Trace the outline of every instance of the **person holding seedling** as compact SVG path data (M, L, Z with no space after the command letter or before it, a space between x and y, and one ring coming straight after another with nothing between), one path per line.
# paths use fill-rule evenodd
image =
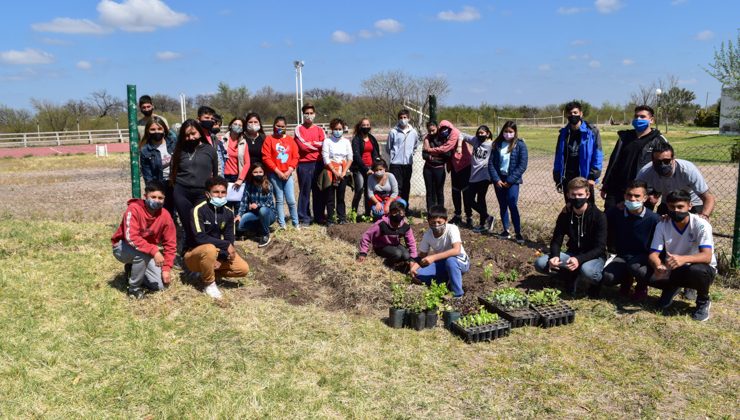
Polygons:
M418 258L416 242L411 226L405 218L405 201L399 199L390 204L389 212L371 226L363 235L359 245L359 253L357 257L357 262L364 262L367 256L370 245L378 256L385 258L385 265L398 268L402 271L409 267L409 263ZM405 244L401 244L402 236Z
M433 206L430 210L427 217L429 228L424 234L419 249L419 262L411 263L410 274L417 280L431 286L432 280L448 283L448 289L452 292L454 297L460 297L464 295L462 280L463 274L470 270L470 260L463 247L459 229L456 225L447 223L448 217L447 210L441 206Z

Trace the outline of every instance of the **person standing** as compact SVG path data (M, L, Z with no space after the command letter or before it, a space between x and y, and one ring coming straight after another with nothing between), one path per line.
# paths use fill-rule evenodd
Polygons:
M151 96L147 95L142 95L139 99L138 103L140 112L142 113L143 117L137 121L137 126L140 140L145 134L145 127L149 119L153 117L157 117L162 120L167 127L169 127L167 120L163 117L154 113L155 108ZM169 133L165 134L168 135Z
M451 175L452 198L454 209L454 215L450 223L463 226L469 229L473 229L472 220L472 211L473 207L471 191L469 187L469 183L471 171L471 163L472 157L470 145L464 141L460 132L450 121L444 120L440 122L438 133L440 137L449 141L454 141L456 145L454 152L448 164ZM461 217L464 203L465 219L464 225Z
M420 142L419 134L416 130L410 123L410 110L404 109L398 112L398 124L389 132L387 140L386 147L390 161L390 171L395 177L399 185L399 196L409 203L410 189L413 164L413 156Z
M294 139L286 134L286 117L279 116L274 119L273 134L267 137L263 144L263 162L269 172L268 177L272 185L278 213L278 222L281 229L286 227L284 203L286 201L294 228L299 229L299 222L294 191L294 181L293 174L298 164L299 157L298 148Z
M464 136L466 142L470 144L473 148L471 163L471 175L469 181L471 192L471 201L475 210L479 213L480 225L473 230L480 233L487 232L491 232L493 228L494 218L488 214L487 208L486 197L490 183L491 183L488 168L493 142L491 131L487 126L483 125L476 130L476 136Z
M244 133L244 137L249 156L250 163L262 162L262 146L265 138L265 134L262 125L260 116L254 112L250 112L245 116L244 120L246 124Z
M311 223L313 214L313 221L319 223L325 222L323 213L325 206L322 200L322 193L316 181L324 166L321 156L322 147L326 136L322 128L314 124L316 114L314 105L307 103L302 107L303 123L295 128L295 140L299 151L298 176L299 197L298 202L298 215L300 222L307 225ZM311 207L311 198L313 198L313 204Z
M139 144L140 154L140 164L142 176L146 184L155 181L165 182L169 177L171 162L176 140L168 136L169 131L165 121L156 115L149 118L144 130L144 135L140 140ZM174 214L174 201L172 188L168 183L164 194L165 199L164 206L172 216Z
M439 136L437 123L433 121L429 121L426 125L427 133L424 138L423 145L422 157L425 161L423 169L423 173L426 192L426 208L427 212L435 205L443 207L445 202L444 189L446 178L446 171L445 166L449 161L456 146L456 139L452 136L448 136L447 139L443 139Z
M494 143L491 158L488 165L488 169L500 209L500 214L503 230L497 237L506 239L511 238L509 231L509 211L511 215L511 221L513 225L517 243L524 244L524 239L521 233L521 225L518 204L519 191L523 176L528 166L528 150L525 141L519 138L517 126L514 121L506 121Z
M372 169L373 163L380 159L380 151L378 143L376 139L371 133L371 124L369 118L363 118L354 126L354 136L352 139L352 171L354 183L354 191L351 205L353 212L358 213L360 201L363 201L364 213L366 216L370 216L370 207L367 200L368 199L365 187L367 184L368 176L372 175Z
M352 147L349 139L343 137L345 124L343 120L336 118L330 121L331 136L324 140L322 148L322 158L325 166L323 172L328 175L328 185L325 190L326 198L322 201L326 203L327 213L327 226L337 220L339 224L344 224L347 222L346 217L345 194L346 190L346 181L345 177L352 164Z

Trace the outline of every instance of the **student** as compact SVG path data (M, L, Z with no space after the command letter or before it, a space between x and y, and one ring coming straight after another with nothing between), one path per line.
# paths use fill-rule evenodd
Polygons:
M655 123L653 109L646 105L641 105L634 108L634 118L631 123L634 129L617 131L618 139L610 156L608 165L602 183L600 194L605 201L604 206L606 211L623 201L626 187L636 176L640 169L651 162L652 151L659 142L668 142L658 129L650 126Z
M472 157L470 145L464 141L463 137L457 128L448 121L443 119L439 124L438 136L449 141L454 141L456 145L454 152L448 164L451 175L452 198L454 209L454 215L450 222L458 225L462 225L469 229L473 229L472 220L472 214L473 204L471 191L469 187L469 183L471 171L471 163ZM465 225L463 225L461 216L464 203L465 218Z
M325 203L323 203L322 192L319 188L317 181L319 175L323 169L324 165L321 155L325 134L322 128L314 124L316 117L315 105L308 103L302 107L303 123L295 128L295 140L299 151L298 176L299 196L298 201L298 214L300 223L307 225L311 223L311 208L313 213L313 221L317 223L325 223L324 216ZM311 207L311 197L313 197L313 206Z
M388 213L391 203L396 200L400 199L398 189L398 184L394 175L387 171L387 164L382 158L374 163L372 169L374 174L368 178L367 186L368 202L371 208L371 214L375 220Z
M568 202L568 194L565 187L573 179L577 177L587 178L589 185L589 203L594 204L594 186L601 175L603 156L600 132L597 127L593 126L583 119L582 105L578 102L573 101L565 105L565 112L569 123L560 130L557 141L553 171L553 178L559 191L563 190L566 202Z
M151 96L147 95L142 95L139 99L138 103L139 109L143 116L144 117L138 120L137 125L140 140L146 132L145 127L147 124L149 119L153 117L157 117L163 121L165 126L169 126L167 120L163 117L154 113L154 107L153 102Z
M503 230L497 237L502 238L511 238L509 231L509 221L508 212L511 211L511 221L513 225L517 243L524 244L524 239L521 233L520 215L518 209L518 201L520 185L528 164L528 150L525 141L518 137L517 124L513 121L506 121L503 126L493 145L491 157L488 166L488 171L492 181L499 206Z
M273 122L273 133L265 139L262 150L263 162L268 170L268 178L272 185L278 213L278 221L280 228L284 229L286 225L285 218L284 202L287 202L291 219L294 227L299 229L299 222L295 199L293 174L298 164L299 155L295 140L286 134L286 118L278 115Z
M409 262L416 259L418 255L415 238L412 230L405 218L405 204L400 200L390 204L389 212L376 222L363 234L359 246L358 262L364 262L371 244L376 254L385 259L385 264L392 267L400 265L408 267ZM405 245L401 245L401 238L404 238Z
M327 215L327 225L330 225L336 219L340 225L347 223L346 216L345 195L347 183L345 177L352 164L352 148L350 140L344 137L344 122L340 119L334 119L330 121L331 136L325 139L322 148L322 157L324 164L324 172L328 177L329 184L324 191L325 196L323 202L326 203Z
M207 180L205 184L205 199L194 208L190 217L193 230L188 237L184 259L187 267L191 272L200 273L204 286L204 292L209 296L215 299L219 299L223 296L216 284L216 274L220 277L245 277L249 270L248 264L237 254L233 244L235 231L234 226L234 214L231 209L225 206L228 182L220 176L216 176Z
M549 254L540 256L535 262L535 269L541 273L549 273L551 269L558 271L572 293L575 294L579 277L592 285L588 293L595 296L598 292L598 284L600 283L605 262L605 252L607 229L605 215L596 206L589 203L591 184L584 177L577 177L570 181L567 186L569 205L558 216L551 241ZM560 252L563 240L568 235L567 253Z
M229 123L229 132L225 139L225 147L227 151L227 157L224 167L224 177L228 182L237 183L237 187L243 183L251 164L247 143L243 135L245 123L241 118L234 118Z
M145 125L144 134L139 143L140 155L140 165L142 176L146 184L155 181L165 182L169 177L171 162L176 140L168 136L169 130L164 120L156 116L152 116ZM165 196L165 207L172 216L174 213L174 200L171 187L166 187Z
M354 212L358 212L360 201L363 201L364 212L365 216L370 215L370 208L367 201L366 185L368 177L372 175L372 167L374 162L380 159L380 151L378 143L376 139L371 133L371 124L369 118L363 118L354 126L354 136L352 139L352 149L353 153L352 162L352 170L354 185L354 192L351 205Z
M198 121L204 129L205 139L214 149L217 155L218 173L220 176L224 176L224 163L227 152L221 141L219 141L218 136L220 129L220 122L217 128L216 124L218 123L217 114L213 108L206 106L202 106L197 109Z
M640 286L635 291L632 299L641 300L647 297L647 290L646 275L650 245L655 228L660 217L644 206L647 196L647 185L641 181L635 180L627 184L623 199L624 209L614 206L606 211L608 231L607 242L614 247L616 255L604 269L602 275L604 284L609 285L621 284L620 292L624 296L628 296L632 290L633 277L637 279Z
M245 141L249 156L249 163L262 162L262 148L265 138L265 134L262 125L260 116L254 112L250 112L245 116L244 120L246 124L244 134L243 136ZM235 182L239 183L239 179Z
M658 223L653 237L649 259L651 270L650 284L663 289L658 305L664 310L669 308L680 287L691 288L697 290L696 307L691 318L698 321L705 321L709 318L710 302L709 289L716 274L716 262L711 223L695 214L690 213L691 197L687 190L676 190L667 194L666 201L669 219Z
M492 232L493 226L494 218L488 214L487 208L486 197L491 180L488 169L493 143L492 135L490 130L486 125L481 125L476 131L476 136L463 136L465 141L471 144L473 151L471 158L471 172L469 183L472 204L474 209L479 213L480 223L474 230L479 233L488 232Z
M398 124L389 132L386 147L390 161L390 171L395 177L399 185L399 194L408 204L409 200L413 163L413 156L418 146L420 141L418 133L414 127L410 125L410 110L404 109L398 112Z
M431 207L437 205L444 207L445 198L444 195L444 188L446 177L445 167L449 161L456 146L456 138L453 136L449 136L445 140L438 135L438 128L437 123L433 121L429 121L426 125L427 133L424 138L423 145L422 157L425 161L423 169L423 173L426 192L426 208L427 213Z
M163 208L165 197L165 184L158 180L152 180L145 186L145 199L130 199L126 210L123 214L121 223L111 239L115 258L126 265L126 273L128 277L128 295L134 298L139 299L144 297L145 288L154 291L161 290L171 282L171 273L176 251L176 239L175 226L169 212ZM163 250L159 249L161 243Z
M244 193L236 220L240 231L253 230L257 232L260 238L258 243L258 247L264 247L268 245L270 241L270 232L269 227L274 223L277 218L277 213L273 195L271 183L265 175L265 169L263 164L258 161L252 164L247 176Z
M445 207L435 206L430 209L427 219L430 228L425 232L419 247L420 263L412 262L410 270L411 275L418 280L428 285L434 280L448 283L448 287L455 297L460 297L464 295L462 279L463 274L469 271L470 265L470 260L463 247L460 232L458 227L447 222L448 216Z

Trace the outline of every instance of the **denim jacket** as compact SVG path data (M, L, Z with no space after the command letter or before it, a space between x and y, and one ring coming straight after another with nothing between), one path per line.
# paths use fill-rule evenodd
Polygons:
M145 182L156 180L164 182L166 181L163 176L163 169L162 165L161 154L157 146L147 142L140 150L140 162L141 172ZM172 155L175 147L176 139L171 136L166 136L164 140L166 144L167 151Z

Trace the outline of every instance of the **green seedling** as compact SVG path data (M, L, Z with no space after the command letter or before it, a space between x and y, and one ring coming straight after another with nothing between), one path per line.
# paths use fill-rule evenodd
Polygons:
M529 302L526 294L519 289L511 287L500 289L495 290L488 295L488 299L495 304L507 310L523 308L527 306Z
M544 306L547 305L552 305L560 301L560 291L555 289L547 288L534 292L530 292L528 295L529 302L534 305Z

